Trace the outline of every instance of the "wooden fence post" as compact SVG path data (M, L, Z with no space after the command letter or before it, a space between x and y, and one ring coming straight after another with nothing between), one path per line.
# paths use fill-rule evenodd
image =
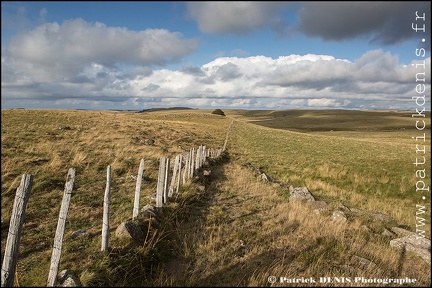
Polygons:
M180 156L181 156L180 154L176 156L174 163L173 174L171 178L171 183L169 188L168 197L172 197L174 192L175 183L176 181L177 173L179 173L181 172L178 172L179 162Z
M180 153L179 157L178 172L178 178L176 190L176 193L180 192L179 191L181 179L182 162L182 156Z
M168 157L166 160L165 172L164 179L163 196L163 201L165 204L168 200L169 181L170 167L170 160Z
M17 190L16 193L10 221L8 236L6 242L5 250L1 272L1 287L9 287L13 286L17 260L19 244L25 213L26 206L30 195L33 180L33 176L30 174L23 174L20 185Z
M48 287L54 287L57 277L60 261L61 252L67 214L68 212L75 176L75 169L70 168L68 172L67 179L65 186L58 222L55 236L53 249L50 268L47 284Z
M189 159L189 155L185 155L185 165L183 175L183 184L187 183L186 182L187 177L188 175Z
M195 151L193 147L190 152L190 165L189 178L193 178L194 172L194 161L195 157L194 159Z
M161 157L160 160L159 170L158 177L157 189L156 198L156 208L162 208L163 198L163 192L165 176L165 165L166 161L164 157Z
M101 251L107 251L108 247L109 233L109 215L110 195L111 173L111 167L112 166L108 165L107 170L107 180L104 198L103 211L103 217L102 234L102 238Z
M137 178L135 194L134 203L133 214L132 219L134 219L138 216L139 210L140 195L142 179L143 175L144 165L144 159L141 159Z

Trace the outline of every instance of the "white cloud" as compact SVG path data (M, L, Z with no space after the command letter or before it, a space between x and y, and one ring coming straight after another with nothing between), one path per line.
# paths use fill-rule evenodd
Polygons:
M182 34L162 29L148 29L141 31L133 31L118 27L108 27L102 23L97 22L93 24L80 19L66 21L61 25L55 22L43 24L30 31L18 34L11 39L5 51L5 62L19 72L39 82L63 81L87 69L91 62L108 67L111 69L123 63L143 66L154 65L161 65L177 61L195 50L198 42L192 39L182 39Z
M153 70L139 66L127 67L123 70L113 65L105 65L95 62L84 63L81 70L70 73L69 78L63 81L40 81L39 76L17 70L14 62L8 62L8 58L2 58L2 102L7 101L31 99L52 101L59 100L58 104L71 103L82 106L87 100L90 108L100 104L107 108L129 107L135 109L140 106L144 107L175 106L243 108L248 109L257 108L280 109L304 107L363 108L381 108L398 107L405 110L412 104L411 97L415 90L415 75L419 69L415 64L423 64L423 60L413 61L412 65L399 65L396 56L380 50L368 52L353 62L327 55L294 55L282 56L275 59L260 55L243 58L235 57L221 57L201 66L188 66L178 70L163 69ZM427 77L426 93L430 93L430 76ZM424 60L425 67L430 67L430 57Z

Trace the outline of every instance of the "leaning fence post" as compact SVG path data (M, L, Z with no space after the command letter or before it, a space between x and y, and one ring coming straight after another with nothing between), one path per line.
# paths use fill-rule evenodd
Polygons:
M159 170L158 177L157 189L156 198L156 208L162 208L163 200L163 192L165 176L165 163L166 161L164 157L161 157L160 160Z
M47 284L48 287L53 287L55 284L58 272L60 261L61 252L67 214L68 212L75 176L75 169L70 168L68 172L67 178L67 182L66 182L60 211L54 242L52 255L50 269Z
M144 159L141 159L137 178L135 194L134 203L133 214L132 219L135 219L138 215L139 211L139 207L140 195L141 185L144 167Z
M26 206L30 195L32 185L33 177L31 174L23 174L20 185L17 190L16 193L10 221L8 236L7 238L2 267L1 272L1 287L9 287L13 286L17 260L19 244L25 213Z
M105 193L104 197L103 212L103 219L102 234L102 238L101 251L107 251L108 247L109 233L109 215L110 195L111 173L111 167L112 166L108 165L107 170L107 179Z

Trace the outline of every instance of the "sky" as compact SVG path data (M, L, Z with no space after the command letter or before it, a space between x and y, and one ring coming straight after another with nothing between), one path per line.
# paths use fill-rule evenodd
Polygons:
M173 107L243 109L316 109L413 110L419 107L413 97L425 97L426 109L430 109L430 79L431 1L351 2L231 1L227 2L109 1L71 1L41 2L1 1L1 108L100 109L133 110Z

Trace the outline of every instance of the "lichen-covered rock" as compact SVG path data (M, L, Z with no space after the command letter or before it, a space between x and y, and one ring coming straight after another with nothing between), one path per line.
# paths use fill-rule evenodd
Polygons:
M423 259L430 264L431 262L431 240L424 237L421 237L416 234L410 234L412 235L405 236L401 238L394 239L390 241L390 246L402 249L404 248L408 251L411 251L419 256Z
M290 201L302 200L309 201L315 201L315 199L308 189L309 188L303 187L297 187L291 186L290 185L289 190L291 194L289 198Z

